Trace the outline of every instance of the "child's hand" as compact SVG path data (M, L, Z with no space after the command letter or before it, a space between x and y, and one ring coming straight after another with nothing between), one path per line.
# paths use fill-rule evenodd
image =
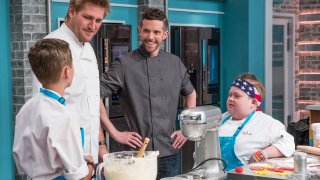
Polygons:
M85 161L88 162L93 162L93 158L92 155L85 155L83 156Z
M87 163L89 170L89 174L91 174L90 179L95 178L96 174L96 169L93 159L92 155L84 155L84 157L83 155L84 159ZM92 168L89 168L90 167Z

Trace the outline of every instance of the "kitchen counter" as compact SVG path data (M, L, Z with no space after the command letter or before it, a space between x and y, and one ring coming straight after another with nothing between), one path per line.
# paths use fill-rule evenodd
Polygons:
M307 105L306 108L308 110L320 110L320 105L316 104L314 105Z
M231 170L227 172L227 180L281 180L285 179L292 180L301 180L301 177L297 177L293 170L294 166L294 160L292 156L288 158L275 158L269 159L262 163L253 163L248 165L242 166L244 172L240 173L235 172L235 170ZM320 180L320 156L317 156L308 154L307 159L307 172L308 180ZM165 178L165 180L203 180L197 175L192 176L191 174L184 174L169 178ZM281 173L274 172L271 168L279 168L284 167L291 170L287 170ZM264 168L264 171L255 171L255 172L251 169L249 169L253 167L258 168ZM210 177L207 179L214 180L218 180L217 179L221 180L221 178L217 177Z
M245 165L247 166L243 166L243 173L238 173L233 170L231 170L227 173L228 175L228 180L274 180L283 179L287 179L287 177L283 176L281 176L269 173L268 175L262 175L254 174L252 170L250 170L250 165Z
M278 174L272 171L267 170L263 171L267 174L262 175L258 174L256 174L260 172L255 173L249 168L252 167L264 167L268 166L275 167L292 167L293 169L293 157L288 157L290 158L278 158L270 159L263 163L259 163L251 164L243 166L243 171L242 173L238 173L233 170L228 171L228 180L270 180L289 179L293 179L294 175L295 175L293 171L284 171L284 174ZM308 165L308 180L311 180L320 179L320 160L319 156L308 155L307 163Z

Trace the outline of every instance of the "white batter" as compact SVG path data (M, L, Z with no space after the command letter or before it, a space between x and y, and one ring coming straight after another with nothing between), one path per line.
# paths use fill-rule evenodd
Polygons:
M157 151L149 151L151 152L146 152L146 154L144 157L140 158L131 157L130 159L117 159L110 157L112 158L104 158L105 165L104 172L104 173L106 180L155 180L157 175L157 157L160 153Z

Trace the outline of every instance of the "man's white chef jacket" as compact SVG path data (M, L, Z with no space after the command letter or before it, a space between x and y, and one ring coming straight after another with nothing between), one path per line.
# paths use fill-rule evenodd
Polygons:
M59 176L63 176L67 179L80 179L84 177L89 173L87 165L83 157L83 153L82 149L80 127L77 121L78 116L56 100L42 94L38 94L26 102L19 112L16 117L15 133L13 147L13 155L19 174L26 174L34 180L45 180L55 178Z
M71 50L73 61L74 75L72 83L70 87L66 88L64 97L66 100L68 108L72 110L77 113L81 117L79 122L81 127L84 128L84 153L92 155L95 163L98 163L98 149L99 151L98 139L100 123L99 109L100 105L99 73L96 56L93 49L89 42L83 44L79 42L79 41L75 35L66 25L67 24L62 24L62 26L45 37L46 38L57 38L68 42ZM33 78L33 94L38 94L41 86L39 82L35 76Z
M273 145L281 152L287 157L291 156L295 149L294 138L290 134L286 132L285 126L279 121L264 113L260 111L256 111L253 115L249 121L243 128L238 135L235 142L235 154L243 164L248 164L252 154L269 146ZM233 136L238 127L243 123L245 119L236 121L231 120L231 116L219 129L219 136ZM222 119L223 119L230 114L224 113Z

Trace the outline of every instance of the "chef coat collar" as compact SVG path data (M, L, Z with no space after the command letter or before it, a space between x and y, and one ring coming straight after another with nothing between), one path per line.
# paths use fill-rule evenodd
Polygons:
M64 31L73 39L74 39L74 40L78 45L83 46L84 44L85 43L81 43L74 33L73 31L72 33L72 31L64 22L61 26L61 27L63 30Z
M145 58L147 59L148 58L154 58L158 57L161 52L161 48L159 51L158 55L153 57L151 57L151 53L147 52L144 46L143 45L139 45L141 46L138 48L139 53Z
M40 92L49 97L55 100L56 100L63 105L65 105L65 99L58 93L52 90L43 88L40 88Z

